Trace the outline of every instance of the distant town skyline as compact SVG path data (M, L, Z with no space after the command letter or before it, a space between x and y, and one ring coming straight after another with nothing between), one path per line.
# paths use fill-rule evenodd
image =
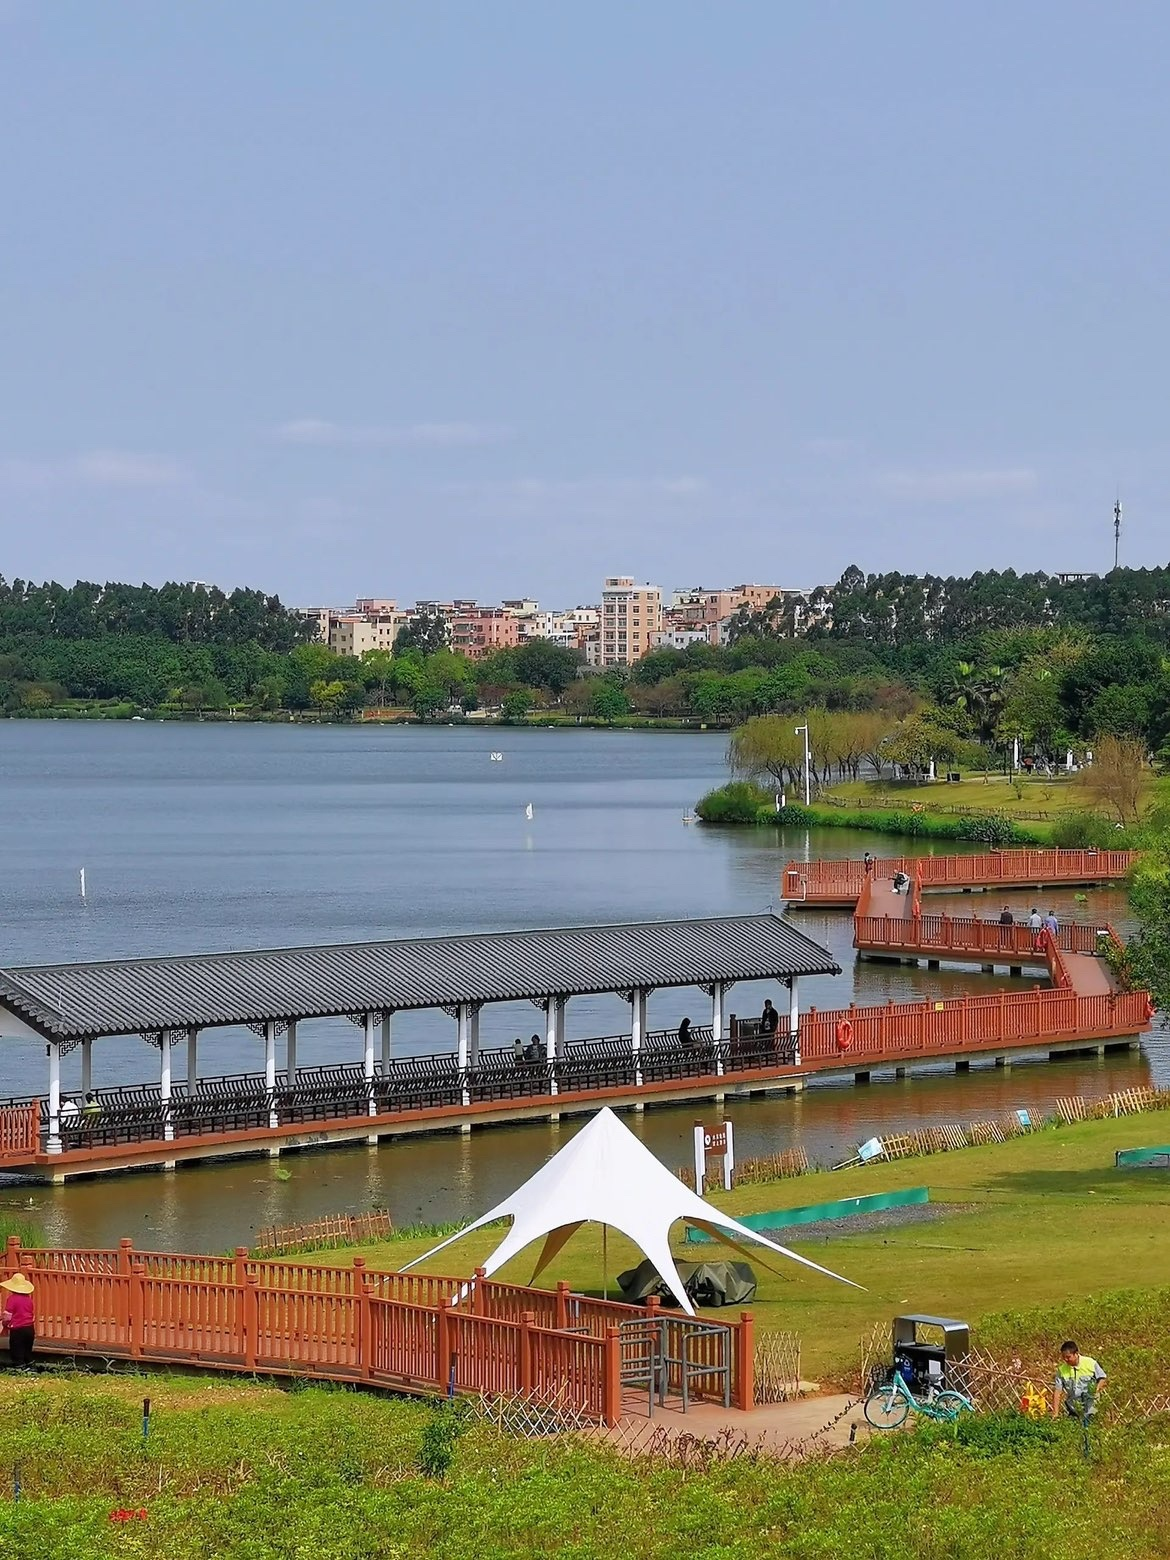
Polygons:
M1123 501L1122 564L1166 562L1170 451L1163 380L1170 349L1170 212L1160 198L1170 117L1162 80L1170 13L1150 0L1128 0L1119 19L1082 0L957 9L911 0L897 7L667 4L535 7L521 0L309 9L256 0L231 8L0 2L0 76L7 115L2 189L12 241L0 250L5 372L0 382L0 565L9 576L262 584L290 602L345 601L357 590L497 600L518 590L567 605L609 568L662 585L772 578L831 584L846 567L958 576L987 568L1103 573L1113 562L1113 502Z

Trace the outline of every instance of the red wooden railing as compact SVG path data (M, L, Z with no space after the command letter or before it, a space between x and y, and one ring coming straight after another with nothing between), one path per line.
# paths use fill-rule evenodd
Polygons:
M1117 880L1126 876L1137 857L1136 851L1070 850L1056 848L1008 850L966 855L880 857L873 862L872 875L879 879L888 879L901 869L922 888L951 888L1087 883ZM823 898L838 903L859 899L867 877L863 860L839 859L807 862L789 861L782 874L782 893L787 900L815 902Z
M486 1281L480 1271L470 1280L430 1275L369 1272L360 1258L349 1269L253 1260L241 1248L231 1257L137 1253L127 1239L115 1250L25 1249L14 1235L3 1253L7 1270L28 1270L35 1283L38 1345L52 1352L195 1364L212 1369L301 1375L335 1381L363 1380L406 1391L496 1392L508 1394L555 1391L563 1404L612 1425L621 1416L620 1323L662 1313L668 1326L685 1326L685 1319L659 1312L655 1301L647 1309L573 1295L565 1283L551 1291ZM750 1408L753 1400L752 1320L746 1312L737 1323L724 1323L734 1406ZM716 1362L718 1340L710 1335L695 1342ZM721 1395L723 1385L712 1376L707 1395Z
M1001 925L995 922L930 914L904 918L892 915L861 914L864 895L854 922L854 946L860 949L896 948L919 952L964 953L977 957L996 954L998 962L1008 962L1008 956L1046 957L1049 934L1043 929L1035 932L1025 924ZM1056 935L1056 948L1064 953L1095 954L1100 946L1099 930L1114 939L1112 929L1076 924L1062 925Z
M7 1162L26 1162L37 1153L39 1146L39 1103L32 1102L0 1108L0 1164Z

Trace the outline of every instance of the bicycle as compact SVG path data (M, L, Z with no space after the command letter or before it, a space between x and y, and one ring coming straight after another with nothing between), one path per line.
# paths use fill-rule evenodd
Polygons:
M893 1429L903 1424L911 1411L938 1422L953 1422L963 1413L975 1412L972 1400L956 1390L948 1389L922 1397L914 1395L900 1371L895 1371L888 1382L872 1391L864 1403L864 1415L869 1424L877 1429Z

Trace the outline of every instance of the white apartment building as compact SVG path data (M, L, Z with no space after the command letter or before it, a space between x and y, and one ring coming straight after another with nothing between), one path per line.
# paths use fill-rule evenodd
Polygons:
M662 593L658 587L647 584L638 586L631 576L616 576L605 579L602 593L599 662L600 666L630 665L642 658L653 646L653 636L662 630Z

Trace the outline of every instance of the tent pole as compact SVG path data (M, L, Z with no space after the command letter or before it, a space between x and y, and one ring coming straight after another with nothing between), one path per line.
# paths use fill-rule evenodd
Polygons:
M607 1238L608 1226L603 1221L602 1226L603 1268L603 1298L608 1300L608 1261Z

